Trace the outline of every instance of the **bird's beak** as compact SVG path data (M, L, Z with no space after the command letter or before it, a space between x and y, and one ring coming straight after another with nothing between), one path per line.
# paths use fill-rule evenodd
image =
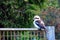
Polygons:
M33 20L34 22L34 17Z
M34 19L33 20L34 22Z

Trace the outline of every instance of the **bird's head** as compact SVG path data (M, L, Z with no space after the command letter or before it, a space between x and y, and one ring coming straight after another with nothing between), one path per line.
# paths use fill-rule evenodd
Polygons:
M40 20L41 18L39 17L41 16L35 15L33 19L34 20Z

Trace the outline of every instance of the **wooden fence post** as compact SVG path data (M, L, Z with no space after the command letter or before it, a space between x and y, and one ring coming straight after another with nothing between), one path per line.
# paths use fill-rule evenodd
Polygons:
M53 26L47 26L47 33L46 34L47 40L55 40L55 27Z

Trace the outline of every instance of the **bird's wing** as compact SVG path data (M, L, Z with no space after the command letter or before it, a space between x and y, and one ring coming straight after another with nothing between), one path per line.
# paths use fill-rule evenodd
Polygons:
M42 27L41 23L39 21L35 21L35 24L40 27Z
M45 26L45 25L43 21L41 21L41 24L44 28Z
M45 27L44 23L38 22L40 21L35 21L35 23L39 28L44 29L45 29Z
M34 20L33 22L34 26L37 28L39 28L38 24L37 26Z

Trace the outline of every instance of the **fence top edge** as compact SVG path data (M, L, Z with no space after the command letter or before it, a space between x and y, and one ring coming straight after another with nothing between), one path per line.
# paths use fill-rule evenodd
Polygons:
M0 28L0 31L4 30L3 31L5 30L6 31L12 30L11 31L21 30L22 31L27 30L31 30L29 31L34 30L39 30L36 28ZM45 26L48 27L55 27L53 26Z
M36 28L0 28L0 31L5 30L5 31L8 30L6 31L11 30L13 31L18 30L39 30Z

